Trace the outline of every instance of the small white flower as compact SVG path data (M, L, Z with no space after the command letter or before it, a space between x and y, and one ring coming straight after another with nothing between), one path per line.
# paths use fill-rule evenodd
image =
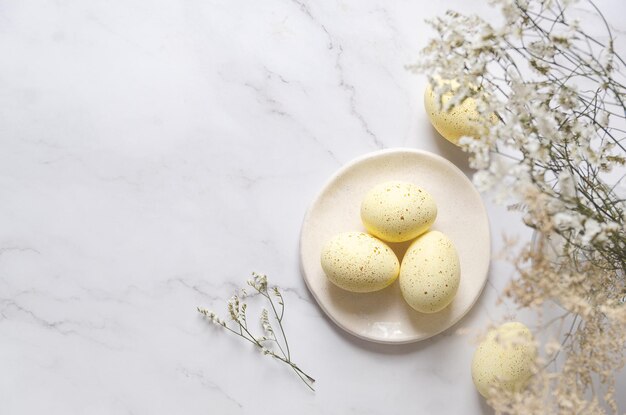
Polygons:
M602 110L597 117L596 121L601 127L606 128L609 126L610 115L608 111Z
M574 177L570 172L566 170L562 170L558 176L558 181L560 189L560 193L562 197L568 198L572 198L576 196L576 185L574 181Z
M475 173L473 177L473 182L477 189L482 192L486 191L492 188L496 182L494 176L487 171L482 170Z
M476 107L485 120L495 114L497 119L479 139L461 138L460 147L470 155L470 167L477 169L472 180L479 190L492 189L498 201L508 197L508 204L524 212L524 222L539 231L561 233L557 264L541 264L541 254L531 255L530 265L520 265L518 277L511 284L512 297L523 307L538 305L549 299L582 318L584 325L572 331L561 357L573 354L569 372L549 373L573 384L551 390L553 377L547 388L551 408L568 411L589 404L592 413L598 397L581 378L611 379L612 373L609 368L624 365L610 356L626 342L626 312L622 306L621 326L606 330L615 323L614 304L605 309L606 299L626 301L626 292L623 287L623 253L626 249L626 207L608 188L605 173L624 164L623 120L609 114L623 114L623 81L617 73L612 39L593 42L594 36L585 32L592 20L578 21L565 9L576 0L489 0L502 10L504 23L494 28L482 19L451 12L431 24L438 34L424 49L419 71L446 79L457 79L461 85L480 85L490 98ZM529 388L513 400L501 398L498 413L530 413L529 408L545 408L540 404L526 406L524 400L538 392L539 388ZM449 102L453 105L472 95L474 91L458 88ZM545 346L549 355L558 353L561 343L553 342ZM600 337L588 336L587 330L600 327ZM514 161L508 166L500 163L501 156ZM622 272L616 279L613 267ZM517 260L527 261L523 253Z
M269 315L268 310L264 308L261 313L260 319L263 329L268 336L272 337L274 332L271 324L269 320Z
M589 245L593 241L596 236L602 232L602 229L599 223L595 219L588 218L584 224L584 233L581 238L581 243L585 245Z
M554 355L561 349L561 345L558 341L552 340L545 344L544 349L547 355L550 356Z
M556 229L560 231L565 231L565 230L577 228L579 225L579 221L576 215L574 215L568 212L559 212L552 217L552 221Z

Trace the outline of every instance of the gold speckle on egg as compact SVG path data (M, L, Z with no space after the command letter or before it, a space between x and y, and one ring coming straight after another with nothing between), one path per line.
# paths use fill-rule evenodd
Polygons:
M486 132L487 124L495 122L496 118L493 115L491 120L486 120L478 113L476 101L472 98L467 98L459 104L448 111L443 111L436 101L436 96L431 86L432 85L428 85L424 97L424 103L426 111L433 126L443 137L454 144L458 144L458 140L463 136L478 137L482 136ZM442 107L453 98L453 92L442 94L441 101ZM449 84L454 89L460 87L457 81L439 81L444 84Z
M385 241L392 242L403 242L413 239L428 230L435 220L437 213L437 208L434 200L430 194L414 184L406 182L387 182L374 187L365 195L361 205L361 218L364 225L371 234Z
M409 247L402 261L399 278L401 291L404 298L411 307L417 311L425 313L432 313L440 311L450 304L457 292L460 281L460 263L457 252L450 240L443 233L436 231L431 231L417 238Z
M488 397L492 388L513 391L518 391L524 387L531 375L537 352L532 333L524 324L517 322L508 322L489 332L485 340L479 344L475 352L472 363L472 378L477 389L482 396Z
M370 235L360 232L346 232L335 236L328 241L321 251L321 265L326 275L331 282L339 287L352 292L370 292L379 290L388 286L397 278L399 271L399 262L395 254L381 241Z

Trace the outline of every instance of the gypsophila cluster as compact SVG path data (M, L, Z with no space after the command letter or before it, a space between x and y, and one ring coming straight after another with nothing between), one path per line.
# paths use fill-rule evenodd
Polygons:
M479 189L493 191L497 200L523 212L525 223L543 236L535 246L526 245L512 257L519 273L505 293L523 307L539 308L552 301L565 311L552 325L559 337L544 346L546 365L539 365L529 388L518 394L499 393L489 401L498 413L542 414L550 412L565 413L618 413L614 397L614 374L624 366L624 349L626 342L626 271L626 207L624 196L617 193L621 180L609 179L620 176L626 162L626 102L625 61L616 53L613 32L601 13L591 1L576 3L575 8L587 10L587 21L602 28L604 35L592 37L588 27L574 17L574 1L540 0L494 0L493 4L501 8L503 20L497 27L479 17L450 12L429 22L438 34L422 52L420 61L410 69L427 74L437 96L451 92L455 97L445 105L451 107L470 97L474 99L483 120L491 120L482 137L462 137L459 145L470 154L470 164L475 169L474 182ZM455 79L459 84L454 86L437 79Z
M253 278L247 281L247 285L254 289L254 295L262 296L271 310L272 316L266 307L262 309L259 319L263 335L253 335L254 328L249 327L246 312L248 307L245 299L249 296L244 288L240 290L228 300L227 307L230 322L228 322L220 318L212 311L200 307L196 308L208 321L236 335L254 345L264 355L270 356L288 365L309 388L313 390L314 379L299 368L291 359L291 353L283 325L283 320L285 308L283 297L278 287L274 286L270 288L268 284L267 276L253 273ZM276 324L280 334L277 335L272 322Z

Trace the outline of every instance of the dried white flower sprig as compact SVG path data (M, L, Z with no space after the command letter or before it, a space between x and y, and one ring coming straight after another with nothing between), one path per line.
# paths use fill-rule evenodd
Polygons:
M615 373L625 366L626 337L626 198L618 190L626 164L626 62L616 51L616 39L604 16L592 1L552 0L490 0L502 10L503 23L497 25L473 15L468 16L452 11L429 22L437 34L422 51L419 63L410 69L427 75L438 98L450 91L454 96L445 107L457 105L469 97L474 99L482 119L489 121L482 137L461 137L460 146L470 154L470 165L476 169L473 182L482 190L493 190L498 200L524 213L524 222L543 236L536 247L528 243L518 251L511 249L509 255L518 273L505 292L520 306L540 310L551 302L565 313L549 325L561 326L555 339L545 344L547 366L539 368L527 390L512 395L504 393L496 394L489 401L498 414L593 413L620 413L616 400ZM459 81L456 88L437 79Z
M245 300L248 295L246 291L242 289L230 298L227 307L230 319L236 326L232 327L225 320L218 317L214 312L201 307L196 309L212 323L251 343L265 355L270 356L288 365L310 389L314 390L313 385L316 380L304 372L291 360L291 353L284 329L283 322L285 307L283 297L277 286L268 287L267 275L253 273L253 278L246 283L255 290L257 294L265 298L271 310L271 318L269 309L263 308L260 317L260 323L263 333L262 335L254 335L248 324L246 313L247 307ZM279 334L278 336L272 324L272 320L277 323Z

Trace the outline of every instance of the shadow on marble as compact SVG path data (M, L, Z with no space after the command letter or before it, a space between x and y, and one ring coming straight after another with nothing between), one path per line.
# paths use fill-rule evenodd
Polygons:
M437 148L440 155L450 161L462 171L468 178L472 179L473 171L469 165L468 154L462 151L461 149L444 138L431 126L430 129L431 137Z
M485 399L476 391L474 391L475 397L479 402L480 410L481 410L481 414L486 415L494 415L495 413L494 409L488 405Z

